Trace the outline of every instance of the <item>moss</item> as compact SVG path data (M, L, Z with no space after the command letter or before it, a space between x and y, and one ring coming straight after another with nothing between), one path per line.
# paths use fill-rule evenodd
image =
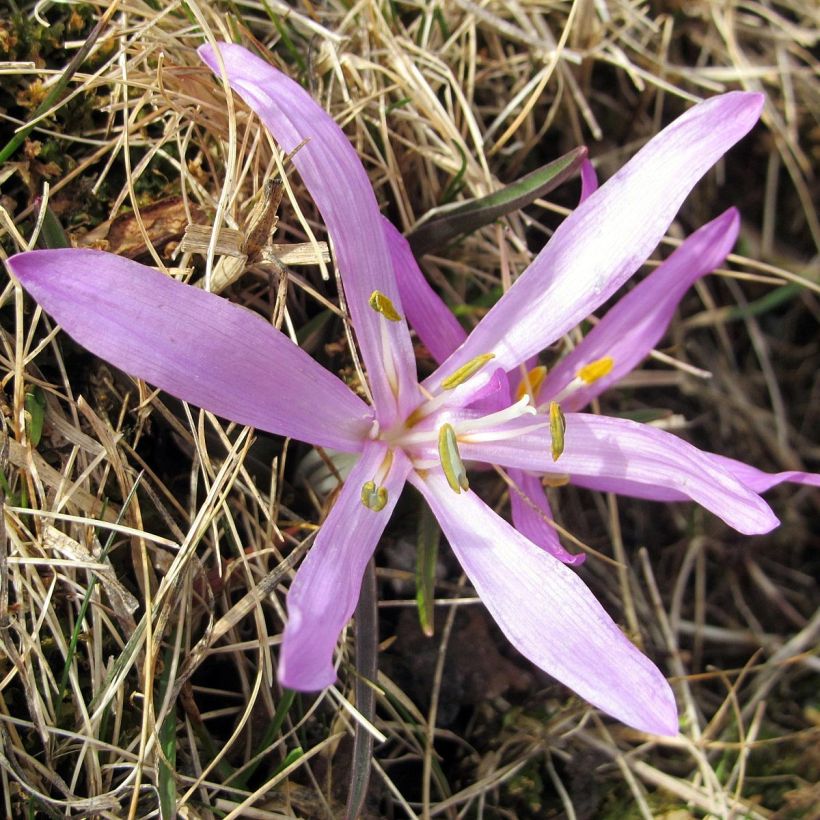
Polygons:
M506 791L510 798L520 805L523 812L518 816L543 816L544 796L544 783L537 764L533 762L525 767L506 784Z

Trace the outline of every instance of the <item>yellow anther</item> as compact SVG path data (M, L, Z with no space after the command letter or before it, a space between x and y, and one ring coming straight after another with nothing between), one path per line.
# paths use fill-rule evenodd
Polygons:
M608 355L585 365L578 370L577 375L581 380L587 384L591 384L610 373L614 366L614 359Z
M551 401L549 405L549 419L551 439L551 452L553 461L557 461L564 451L566 424L566 420L558 402Z
M570 476L562 474L548 474L543 476L541 480L543 486L553 488L565 486L570 483Z
M517 389L516 398L519 401L526 396L530 396L536 398L545 379L548 371L546 367L542 366L536 366L529 371L521 381Z
M459 493L463 490L469 490L469 484L464 465L459 454L456 433L450 424L444 423L439 431L438 446L440 461L449 485L454 492Z
M382 315L389 320L395 322L401 321L401 316L398 312L390 299L384 294L378 290L374 290L369 299L369 304L372 309Z
M492 353L477 356L461 367L449 376L442 380L441 385L442 389L447 390L453 389L463 383L481 369L484 365L496 356Z
M383 486L377 487L374 481L368 481L363 484L361 494L361 500L364 506L375 512L381 511L386 506L388 499L387 489Z

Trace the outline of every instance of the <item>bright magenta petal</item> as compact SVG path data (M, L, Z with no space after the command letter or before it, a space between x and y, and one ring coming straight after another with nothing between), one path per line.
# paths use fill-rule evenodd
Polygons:
M465 343L424 385L435 389L441 379L478 355L494 352L497 364L509 370L554 342L612 295L647 259L662 237L689 191L706 171L756 123L763 103L763 95L734 92L707 100L695 106L656 136L625 166L569 215L526 271L474 329Z
M588 385L583 385L560 401L565 411L577 411L637 366L648 354L663 335L681 298L695 281L723 263L735 243L739 228L739 215L733 207L691 235L667 260L617 303L572 352L562 359L550 373L539 396L539 403L545 402L561 393L575 378L580 368L604 357L611 357L614 362L612 370L605 376Z
M320 445L353 452L360 451L373 421L373 412L351 390L258 315L217 296L177 282L158 271L121 257L95 250L70 249L34 251L13 256L7 264L27 290L73 339L111 364L178 397L235 422Z
M380 423L387 427L396 419L397 409L407 413L419 400L414 357L408 330L405 321L388 321L369 306L368 301L375 290L385 294L401 313L401 301L383 231L378 205L366 173L353 147L334 120L295 82L243 47L232 44L220 44L220 50L231 86L257 114L286 153L308 140L293 156L293 161L322 215L329 233L356 335L364 360ZM199 55L217 75L221 73L215 53L208 44L199 48ZM399 394L398 409L389 375L390 370L395 372ZM394 360L392 366L384 361L386 346Z
M410 325L427 348L437 363L441 363L467 338L467 334L452 312L430 286L420 268L406 239L388 220L384 219L383 224L397 279L403 307Z
M779 523L766 502L718 465L712 458L678 437L653 427L627 420L581 413L566 413L565 450L556 462L550 454L551 440L549 431L545 429L498 441L477 443L461 442L460 447L461 458L481 461L538 472L567 474L573 483L627 495L652 498L659 488L695 501L744 534L767 533Z
M491 510L471 491L455 495L439 470L431 471L424 480L414 475L410 478L425 496L451 546L480 597L506 636L523 655L600 709L639 730L665 735L677 735L677 713L673 693L661 672L629 642L575 572L525 538Z
M548 523L552 518L552 513L543 487L538 477L520 470L510 469L508 474L526 498L523 498L513 487L509 490L512 520L516 529L528 539L564 563L576 566L582 564L586 557L584 553L571 554L561 544L556 529Z
M332 661L333 653L340 633L352 615L358 600L364 571L401 493L410 465L401 451L395 451L392 465L386 478L376 482L387 490L387 505L377 512L364 506L361 499L362 487L366 482L374 480L387 452L385 445L375 442L366 447L362 457L352 470L310 550L298 570L287 596L288 620L284 631L279 668L279 679L282 685L300 691L317 691L331 685L337 677Z

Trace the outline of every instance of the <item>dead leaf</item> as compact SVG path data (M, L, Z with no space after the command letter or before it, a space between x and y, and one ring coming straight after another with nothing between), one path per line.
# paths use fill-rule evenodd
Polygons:
M82 247L102 248L112 253L134 259L149 251L135 212L130 212L121 215L110 221L102 224L77 240L77 246ZM174 196L159 201L146 207L140 208L139 215L152 245L161 251L169 242L181 240L189 220L182 197ZM203 216L202 210L195 206L189 206L191 218L198 218Z

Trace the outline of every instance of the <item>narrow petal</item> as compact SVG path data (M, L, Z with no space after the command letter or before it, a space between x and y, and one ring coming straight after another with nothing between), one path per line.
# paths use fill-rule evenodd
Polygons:
M388 450L380 443L367 444L361 459L352 470L310 550L298 570L287 596L288 621L284 630L279 669L279 679L283 686L300 691L317 691L331 685L337 677L333 664L333 652L340 633L352 615L358 600L364 571L401 493L410 465L400 450L396 451L387 477L378 483L387 490L387 505L378 512L365 507L361 499L363 483L374 480Z
M693 234L663 263L617 303L572 352L562 359L550 373L539 396L539 403L547 401L561 393L575 378L580 368L604 357L610 357L614 363L611 372L591 383L580 387L562 400L562 407L568 411L577 411L637 366L655 346L665 332L680 300L694 282L723 263L734 245L739 229L739 214L732 208Z
M390 426L399 411L407 413L418 400L415 361L408 330L405 321L388 321L369 306L369 299L375 290L385 294L401 314L401 302L382 229L380 212L367 175L355 150L334 120L295 82L241 46L222 43L219 47L231 86L258 116L286 153L308 140L294 155L293 161L324 219L332 244L346 299L373 393L380 424ZM199 55L219 77L220 71L217 56L209 44L199 48ZM398 406L389 374L395 371ZM394 358L392 367L384 362L385 354Z
M712 458L678 437L653 427L627 420L589 414L566 413L565 450L556 462L550 455L551 441L549 431L544 429L501 440L471 444L460 438L459 445L462 459L487 462L537 472L567 474L574 483L629 495L653 498L658 491L670 490L698 503L744 534L766 533L780 523L763 499L714 462Z
M760 494L777 485L788 482L809 486L820 487L820 475L801 471L785 471L772 474L760 470L748 464L713 453L701 452L714 466L730 474L745 487L752 492ZM670 502L690 500L685 494L669 486L632 483L604 476L578 476L573 476L572 483L599 491L609 491L653 501Z
M598 181L596 171L588 158L582 163L581 170L581 191L579 203L583 202L598 189Z
M467 334L453 313L431 287L424 276L406 239L387 219L383 219L383 225L397 280L403 308L408 321L437 363L441 363L467 338Z
M820 487L820 474L801 471L786 471L775 473L765 472L743 462L716 454L709 454L712 460L734 476L737 480L758 494L782 483L788 482L811 486Z
M586 558L584 553L572 554L562 546L555 528L548 523L552 518L552 513L543 487L538 477L520 470L510 469L508 474L526 498L522 497L514 488L510 489L511 516L514 526L521 534L559 560L570 565L580 565Z
M505 635L524 656L605 712L638 729L664 735L677 735L677 713L673 693L661 672L629 642L577 575L548 553L531 543L491 510L471 491L457 495L451 491L440 471L432 471L423 479L411 476L411 480L425 496L471 582Z
M690 190L705 172L756 123L763 103L763 95L733 92L697 104L650 141L635 157L568 216L530 266L474 329L462 347L426 382L428 389L435 389L443 378L479 354L494 352L499 365L508 370L554 342L613 294L645 261L659 242Z
M26 289L74 340L111 364L182 399L235 422L320 445L352 452L360 451L373 421L372 411L349 388L258 315L216 296L180 283L158 271L122 257L95 250L69 249L34 251L13 256L7 264Z

